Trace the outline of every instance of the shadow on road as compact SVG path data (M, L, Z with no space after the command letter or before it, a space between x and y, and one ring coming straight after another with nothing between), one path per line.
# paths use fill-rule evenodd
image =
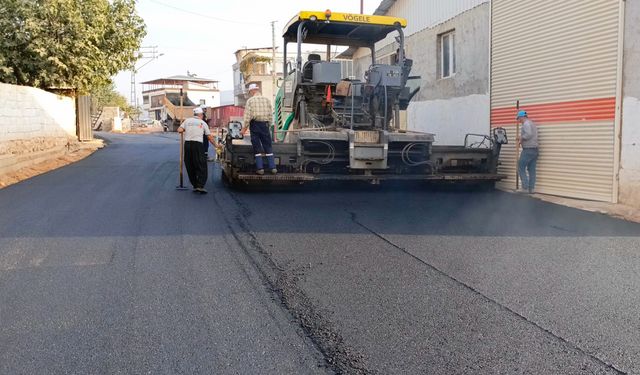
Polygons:
M384 229L385 234L404 234L463 236L544 236L566 237L595 236L640 236L640 225L597 214L559 206L522 196L499 192L475 192L469 189L427 188L424 184L408 183L389 183L382 186L340 183L280 188L229 190L221 184L219 166L210 163L209 195L201 196L188 191L175 191L178 180L178 146L175 134L139 135L117 135L105 134L110 146L80 162L40 176L0 191L0 237L83 237L209 235L223 234L228 230L222 226L221 215L243 215L250 219L253 231L280 233L361 233L361 228L353 222L354 215L362 222Z

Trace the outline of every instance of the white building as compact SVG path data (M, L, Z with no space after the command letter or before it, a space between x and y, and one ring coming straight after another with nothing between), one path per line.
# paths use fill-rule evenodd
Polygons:
M233 66L234 82L234 105L243 107L246 102L247 87L251 84L257 84L261 89L262 95L269 98L274 98L277 89L277 80L282 78L282 53L276 52L275 65L273 60L273 48L269 47L262 48L246 48L238 50L234 53L236 57L236 62ZM276 85L273 81L273 69L275 69L276 77Z
M182 76L178 75L165 78L160 78L144 82L142 82L143 88L143 110L148 113L150 118L166 123L192 116L191 112L196 106L213 107L218 107L220 104L220 92L218 88L218 81L209 79L192 76ZM181 90L183 95L181 103L180 96ZM179 108L182 103L182 109Z

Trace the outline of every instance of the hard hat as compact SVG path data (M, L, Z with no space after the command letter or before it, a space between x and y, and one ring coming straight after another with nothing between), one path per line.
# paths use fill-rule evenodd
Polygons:
M526 117L528 116L526 111L522 110L520 110L517 114L516 119L518 119L522 117Z
M248 86L248 91L257 90L259 90L260 89L258 85L254 83L253 83Z
M199 107L198 107L193 110L194 115L203 114L203 109Z

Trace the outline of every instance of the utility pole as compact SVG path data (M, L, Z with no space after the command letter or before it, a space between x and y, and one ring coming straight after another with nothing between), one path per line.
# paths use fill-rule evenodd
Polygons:
M360 0L360 14L364 14L364 0Z
M131 69L131 92L130 101L132 106L137 109L138 107L138 102L136 84L136 75L139 70L147 64L165 54L160 53L160 55L157 50L158 46L142 46L136 53L138 59L134 63ZM149 60L138 67L135 66L136 62L142 60Z
M131 80L130 99L131 105L134 106L136 105L136 74L135 67L132 67L131 72Z
M276 21L271 21L272 35L272 59L271 63L272 83L272 102L275 107L276 89L277 84L276 61L276 42L275 25Z
M277 84L276 61L276 44L275 25L276 21L271 21L272 35L272 59L271 63L272 71L272 100L273 108L275 109L276 101ZM274 141L277 139L276 136L277 125L275 122L275 111L274 109L273 116L273 132L272 137Z

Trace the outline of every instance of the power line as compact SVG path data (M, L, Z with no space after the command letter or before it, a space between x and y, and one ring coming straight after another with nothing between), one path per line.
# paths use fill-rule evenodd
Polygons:
M154 45L155 46L141 46L136 53L138 57L136 61L132 64L131 71L131 104L136 108L138 108L138 104L136 88L136 75L139 69L145 66L154 60L165 54L158 53L158 46ZM140 66L136 67L135 65L138 60L149 60ZM150 56L145 56L145 54L150 54Z
M230 20L203 14L189 10L181 8L155 0L148 0L154 3L179 11L189 14L222 22L237 24L252 25L261 25L263 24L249 22L245 22L234 20Z

